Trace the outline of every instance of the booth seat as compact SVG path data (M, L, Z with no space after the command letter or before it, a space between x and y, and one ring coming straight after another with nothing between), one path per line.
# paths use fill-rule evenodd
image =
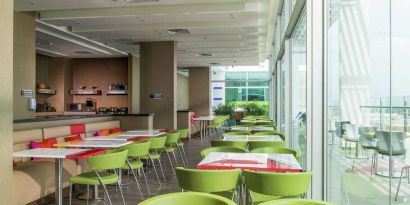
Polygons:
M55 163L53 159L44 159L32 160L28 158L13 158L17 165L13 171L13 187L14 205L24 205L40 199L55 192ZM40 141L51 138L57 138L57 142L64 142L64 138L71 135L70 126L59 126L57 127L49 127L41 129L35 129L16 131L13 134L13 152L30 149L30 141ZM80 174L89 170L88 166L85 159L76 160L72 159L64 159L63 162L64 187L69 186L68 179L72 176ZM82 137L94 136L94 133L98 130L121 127L119 121L107 121L103 122L85 124L85 133L81 134Z

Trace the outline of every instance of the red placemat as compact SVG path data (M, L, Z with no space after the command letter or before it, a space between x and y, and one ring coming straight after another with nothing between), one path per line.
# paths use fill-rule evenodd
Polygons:
M134 137L127 139L127 141L140 141L147 140L151 137L141 136L138 136Z
M71 159L81 159L102 154L106 152L106 149L93 149L91 150L90 150L83 152L79 154L67 155L66 158Z

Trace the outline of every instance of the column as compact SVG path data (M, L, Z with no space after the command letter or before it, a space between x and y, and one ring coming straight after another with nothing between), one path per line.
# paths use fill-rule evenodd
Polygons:
M189 68L189 108L198 116L206 116L210 115L210 67L196 67L194 68Z
M177 122L177 116L176 112L177 108L176 79L177 74L176 57L176 43L172 41L165 42L147 42L141 43L140 48L140 113L154 113L154 128L176 128Z

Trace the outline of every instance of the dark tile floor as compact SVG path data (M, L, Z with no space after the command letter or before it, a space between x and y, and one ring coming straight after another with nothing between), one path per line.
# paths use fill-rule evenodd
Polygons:
M159 172L161 180L161 187L159 184L154 171L152 167L148 167L146 170L150 191L153 196L174 192L180 192L181 190L178 185L176 178L171 169L168 157L164 154L161 161L165 172L166 182L163 182L158 166L157 169ZM185 142L185 149L188 160L188 167L193 167L200 162L200 151L205 148L210 146L209 140L201 140L196 136ZM123 186L124 197L127 205L135 205L142 201L139 192L132 175L125 175L123 177L123 183L130 183L129 185ZM122 205L122 199L118 187L114 186L109 186L108 191L111 197L113 204L118 205ZM141 174L138 178L139 183L143 193L144 199L149 198L148 191L144 179ZM29 205L53 204L54 196L52 195L32 204ZM89 205L100 205L109 204L107 200L90 200ZM84 200L80 200L73 197L72 205L84 205L88 203ZM86 187L81 187L73 193L75 194L85 193ZM64 194L64 204L68 204L68 188ZM179 153L176 153L177 158L180 167L182 163ZM99 188L99 196L103 197L103 189Z

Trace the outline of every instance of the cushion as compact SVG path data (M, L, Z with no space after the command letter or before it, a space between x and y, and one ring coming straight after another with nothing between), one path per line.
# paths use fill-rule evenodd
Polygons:
M43 141L30 141L30 149L45 148L53 148L55 143L56 145L57 143L57 142L56 138L51 138L47 139ZM32 158L32 160L37 160L41 158L39 158Z
M70 125L71 136L72 135L79 135L85 133L85 124L72 124L74 125Z
M112 134L117 134L121 133L121 129L119 128L111 128L113 129L109 129L111 135Z
M72 135L74 136L65 137L64 140L66 142L81 141L83 140L81 136L79 135Z
M107 130L102 130L96 131L95 136L107 136L111 133L110 132L107 128Z

